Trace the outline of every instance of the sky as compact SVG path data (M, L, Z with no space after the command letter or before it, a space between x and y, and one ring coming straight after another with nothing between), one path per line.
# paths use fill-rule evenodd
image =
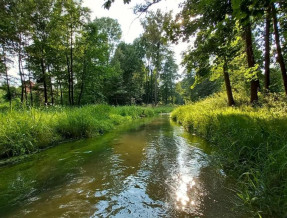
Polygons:
M90 8L91 12L91 20L95 19L96 17L100 18L101 17L109 17L117 20L121 26L122 32L122 38L121 40L127 43L132 43L134 39L138 37L143 33L143 29L140 23L140 19L145 17L146 14L142 14L140 18L133 13L133 9L136 4L143 3L145 0L132 0L130 4L124 4L122 0L115 0L110 9L108 10L102 7L104 0L83 0L83 6ZM180 10L179 5L184 0L163 0L149 8L149 10L157 11L155 10L160 9L164 12L168 12L172 10L173 11L173 15L177 14ZM178 45L172 46L175 53L175 57L179 66L181 61L181 53L186 50L188 45L185 43L179 43ZM179 69L180 73L182 73L183 69L181 66Z

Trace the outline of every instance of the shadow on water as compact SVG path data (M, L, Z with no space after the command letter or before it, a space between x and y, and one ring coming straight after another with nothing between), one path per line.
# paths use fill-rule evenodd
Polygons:
M183 129L171 123L167 115L153 120L138 122L128 127L123 127L102 137L63 144L35 155L19 164L0 168L0 216L15 217L57 217L61 216L124 217L246 217L244 213L232 209L234 204L238 200L233 192L229 191L226 180L219 170L211 165L207 143L201 139L194 136L185 135Z

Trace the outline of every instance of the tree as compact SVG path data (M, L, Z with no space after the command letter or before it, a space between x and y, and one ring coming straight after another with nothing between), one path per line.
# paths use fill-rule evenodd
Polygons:
M271 12L271 7L268 7L267 12L266 10L265 27L265 87L266 91L269 91L270 87L270 26L271 18L270 20Z
M85 22L88 18L88 14L89 10L86 8L81 7L81 2L77 3L78 2L71 0L69 0L64 2L64 7L67 13L64 16L66 31L67 40L66 43L66 55L67 67L68 77L69 103L74 106L74 53L75 39L77 34L79 34L80 30L83 26Z
M178 75L178 67L175 61L174 56L174 52L171 51L167 53L163 66L163 71L161 75L160 74L161 82L162 102L164 102L166 104L170 103L174 103L174 98L173 100L175 93L175 80L177 79Z
M122 104L130 104L133 98L137 102L142 102L143 91L144 75L143 68L144 70L144 64L143 60L144 56L144 51L142 47L140 39L136 39L133 44L128 44L121 42L118 46L115 53L112 63L121 74L122 85L116 88L115 93L116 95L112 94L112 98L118 102L118 98Z
M235 22L231 14L231 5L221 1L213 0L208 2L208 6L206 0L198 1L189 0L184 3L183 9L176 19L182 22L175 22L172 27L176 29L170 31L172 40L178 40L178 38L182 38L187 41L191 36L195 36L196 38L192 51L187 51L185 58L183 63L186 65L189 72L195 70L196 74L196 78L194 86L211 76L211 65L217 65L221 70L225 83L226 91L228 99L228 105L234 105L235 103L233 97L229 75L228 70L228 64L232 59L238 50L237 46L232 46L236 33ZM194 16L194 20L190 18Z
M12 2L9 0L4 0L0 2L0 47L1 51L0 58L0 72L3 76L6 84L7 93L7 97L9 101L11 106L12 99L12 95L10 87L10 79L8 73L8 64L12 61L8 58L8 54L12 52L13 50L13 46L14 42L16 39L16 33L14 27L16 21L15 18L14 13L16 5L16 2Z
M114 48L117 44L121 36L121 31L120 26L117 21L110 18L100 18L86 24L82 31L81 36L77 40L75 44L75 49L78 51L75 57L75 70L77 71L76 76L77 84L75 88L78 92L78 104L104 102L106 101L110 92L107 88L110 84L110 80L114 77L114 69L110 59L113 53Z
M169 24L172 18L171 13L163 14L158 9L155 13L153 12L148 13L148 15L145 20L142 21L142 25L144 29L144 33L142 37L144 38L146 50L146 56L149 60L150 66L150 71L152 67L154 72L155 72L153 88L154 92L154 104L157 105L158 101L158 81L159 75L162 69L161 62L162 64L163 57L168 47L167 41L167 37L164 35L164 31L165 27Z
M120 25L117 20L107 17L101 17L103 18L98 18L93 21L98 25L99 34L102 34L106 36L106 43L108 44L109 48L108 58L107 59L109 63L111 59L111 58L114 53L115 49L121 38L122 32Z
M277 55L278 55L277 59L281 69L282 77L285 90L285 94L287 95L287 81L286 66L283 58L282 51L280 43L280 39L278 27L278 24L276 8L274 3L272 3L271 6L272 12L273 24L274 30L275 40L277 51Z

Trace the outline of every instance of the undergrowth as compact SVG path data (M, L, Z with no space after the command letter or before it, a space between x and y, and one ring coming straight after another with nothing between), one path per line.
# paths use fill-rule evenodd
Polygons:
M0 112L0 157L3 158L28 154L49 146L55 143L70 139L85 138L93 137L102 134L115 128L117 125L125 123L141 117L150 117L155 115L156 111L151 108L131 106L116 107L105 105L92 105L76 108L65 108L61 107L22 109Z
M285 97L278 95L270 95L262 98L258 105L254 107L246 104L247 99L237 97L237 107L226 107L227 103L223 94L218 94L198 102L177 108L172 112L171 117L182 125L189 131L205 138L210 142L215 156L227 174L234 178L237 182L237 193L244 203L248 206L255 216L264 217L287 217L287 119L286 115L287 109L287 103Z

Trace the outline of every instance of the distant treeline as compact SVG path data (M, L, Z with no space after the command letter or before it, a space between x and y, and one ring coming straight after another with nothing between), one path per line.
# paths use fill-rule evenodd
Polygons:
M121 28L117 20L109 18L97 18L91 22L90 17L90 10L82 6L81 1L64 0L2 0L0 4L0 68L2 96L7 102L16 99L20 102L30 105L61 105L77 105L98 103L123 104L167 104L176 102L175 83L178 68L175 62L174 55L169 43L163 33L163 28L171 19L171 14L151 13L141 21L145 32L131 44L120 42L121 36ZM11 69L17 71L17 75L11 74ZM19 81L15 81L15 76L19 76Z

